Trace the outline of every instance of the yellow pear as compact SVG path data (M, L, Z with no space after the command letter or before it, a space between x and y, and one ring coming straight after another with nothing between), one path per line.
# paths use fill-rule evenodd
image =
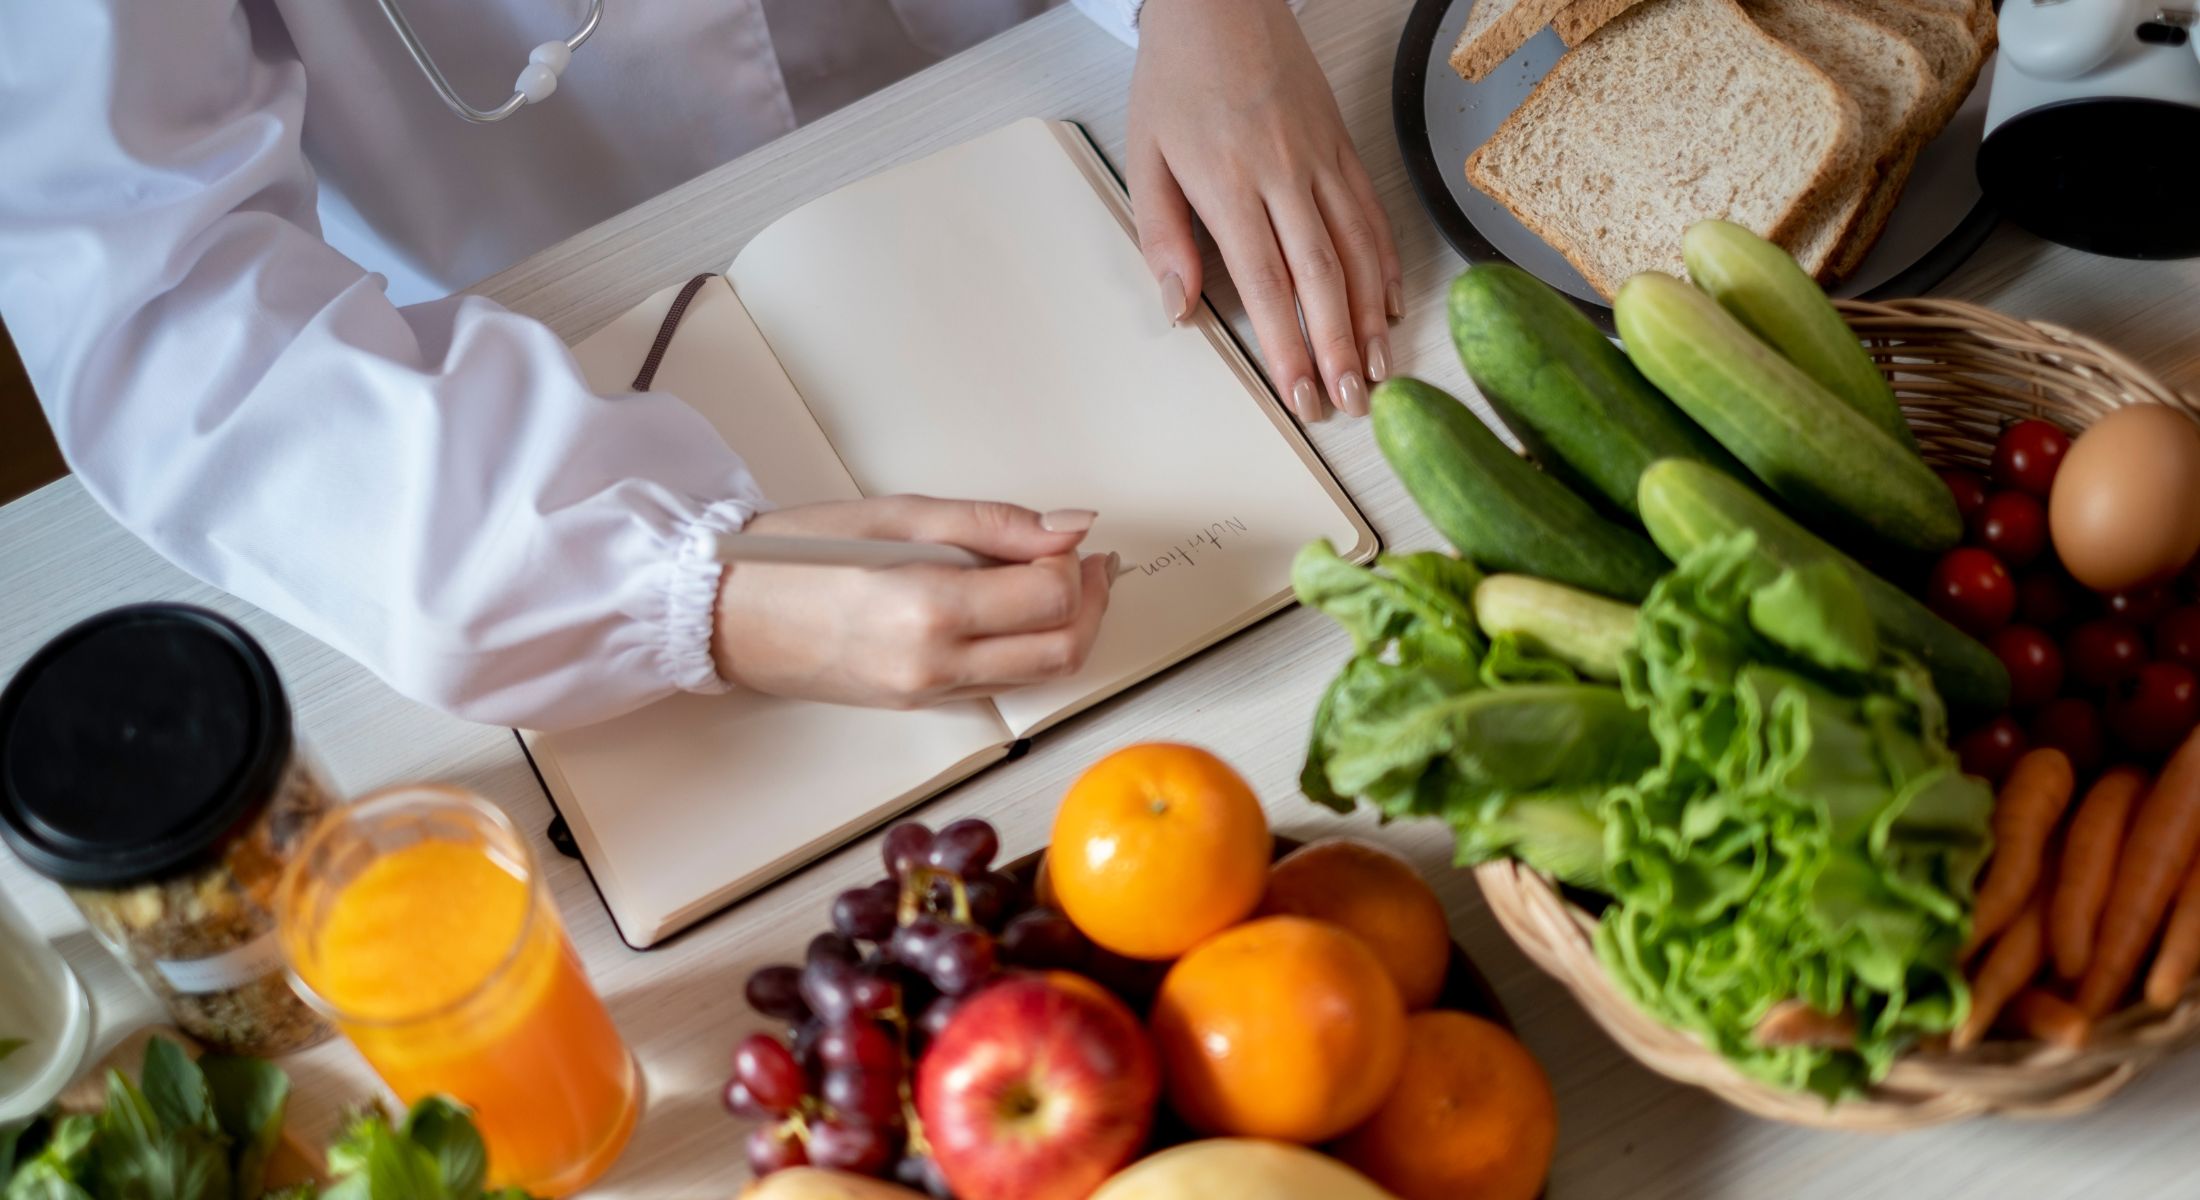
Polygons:
M1226 1196L1236 1200L1392 1200L1396 1199L1347 1165L1302 1146L1251 1138L1216 1138L1185 1144L1139 1160L1109 1179L1088 1200L1208 1200Z

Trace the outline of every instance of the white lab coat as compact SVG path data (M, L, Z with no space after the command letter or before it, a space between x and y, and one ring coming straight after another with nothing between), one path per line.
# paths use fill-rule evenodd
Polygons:
M0 6L0 307L65 454L89 493L128 528L193 575L256 604L362 662L402 693L477 721L554 728L602 719L679 690L722 690L708 651L718 568L690 550L695 530L736 529L765 502L747 468L704 419L670 394L594 396L548 329L478 297L440 296L774 137L876 82L848 73L865 62L888 78L950 53L1054 0L613 0L552 98L492 127L468 126L443 108L370 0L13 0ZM457 87L482 107L502 99L532 46L572 32L583 0L399 0ZM1075 0L1129 41L1139 0ZM411 305L398 308L375 271L395 276Z

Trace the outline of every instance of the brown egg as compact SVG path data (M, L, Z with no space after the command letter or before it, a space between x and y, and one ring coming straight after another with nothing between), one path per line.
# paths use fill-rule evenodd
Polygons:
M2200 548L2200 426L2183 414L2158 404L2121 408L2098 421L2074 441L2054 479L2049 507L2050 529L2055 550L2074 578L2096 591L2113 592L2169 578L2183 568Z

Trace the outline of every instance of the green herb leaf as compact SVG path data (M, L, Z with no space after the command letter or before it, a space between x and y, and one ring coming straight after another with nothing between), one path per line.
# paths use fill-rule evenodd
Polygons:
M0 1038L0 1061L4 1061L10 1056L28 1044L28 1039L16 1037Z
M487 1171L487 1150L468 1110L445 1097L431 1096L415 1104L407 1116L403 1132L411 1141L429 1153L436 1163L444 1186L454 1196L467 1197L480 1193Z
M92 1196L67 1175L50 1165L34 1161L25 1165L9 1182L4 1194L5 1200L95 1200Z
M96 1117L78 1114L61 1117L42 1129L46 1139L32 1157L19 1164L8 1181L4 1200L91 1200L76 1182L84 1168L96 1128Z
M251 1200L262 1193L267 1163L279 1141L290 1082L282 1069L265 1060L228 1056L206 1056L198 1065L204 1076L217 1127L233 1141L232 1194L236 1200Z
M432 1153L391 1127L381 1113L369 1110L354 1118L327 1154L327 1167L337 1184L324 1191L324 1200L462 1200L444 1186L442 1174Z
M162 1127L169 1130L196 1129L212 1133L217 1130L206 1079L201 1070L174 1040L153 1037L147 1045L141 1072L143 1094Z

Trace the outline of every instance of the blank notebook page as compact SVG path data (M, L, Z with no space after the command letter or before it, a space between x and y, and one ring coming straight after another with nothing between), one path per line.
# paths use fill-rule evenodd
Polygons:
M1092 659L1077 679L1012 692L995 701L1010 729L1019 736L1151 672L1277 605L1298 547L1324 536L1346 550L1373 544L1292 433L1279 426L1273 403L1203 305L1197 320L1172 328L1124 218L1094 187L1114 187L1073 129L1028 119L819 198L776 222L741 251L728 276L855 483L869 496L907 492L1013 501L1035 509L1092 508L1102 514L1086 547L1121 552L1126 565Z

